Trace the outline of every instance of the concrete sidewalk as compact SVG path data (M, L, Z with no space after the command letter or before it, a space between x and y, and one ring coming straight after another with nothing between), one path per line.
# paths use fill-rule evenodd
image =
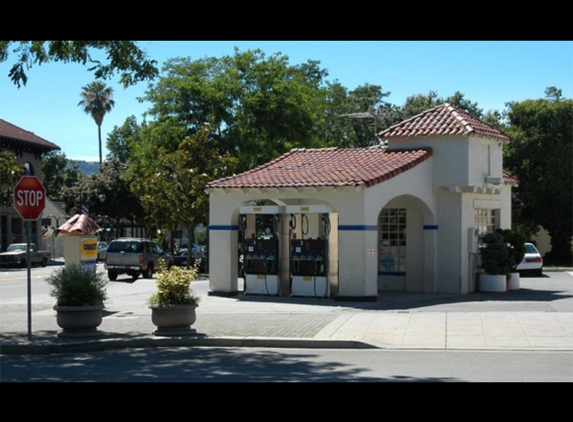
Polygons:
M20 329L0 334L0 354L55 353L104 350L109 349L172 346L271 347L314 348L382 348L391 349L573 351L573 295L554 293L558 289L539 291L525 287L517 291L502 293L473 293L464 295L399 293L383 292L377 302L342 302L331 299L291 298L246 295L234 297L202 296L193 335L177 337L159 337L152 334L155 328L151 321L151 312L135 291L132 302L106 305L103 322L96 337L62 338L57 336L58 330L53 309L36 310L33 314L32 336L29 340L26 322L22 320Z

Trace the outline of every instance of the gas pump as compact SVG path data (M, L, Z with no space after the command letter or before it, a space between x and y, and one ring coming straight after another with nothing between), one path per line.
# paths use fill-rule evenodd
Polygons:
M290 231L290 248L291 296L327 297L329 288L328 279L328 237L330 233L330 222L328 210L325 206L298 206L294 207L287 207L287 212L291 211L289 223ZM309 233L312 229L316 237L305 238ZM300 222L301 226L297 231L297 222ZM296 233L300 233L301 238L297 238Z
M241 224L243 261L244 289L245 294L280 295L280 245L279 238L280 216L284 207L274 206L246 206L241 208L241 214L240 218Z

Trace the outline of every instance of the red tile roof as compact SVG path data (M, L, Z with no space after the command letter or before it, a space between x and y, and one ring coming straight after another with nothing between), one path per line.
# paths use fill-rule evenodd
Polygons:
M519 181L507 171L505 171L504 169L503 174L504 183L508 184L517 185L519 184Z
M58 238L66 234L95 234L101 227L85 214L75 214L57 229L55 236Z
M328 186L332 187L364 185L368 187L378 184L414 167L432 156L432 150L425 148L413 150L399 150L387 151L385 146L362 148L294 149L272 161L259 167L243 173L211 182L205 187L210 188L273 188L296 187L321 187Z
M383 140L392 138L397 139L410 137L425 136L473 135L497 139L503 141L508 142L510 137L492 126L479 120L468 113L458 108L447 103L444 103L379 132L378 137Z
M4 120L0 119L0 138L7 138L20 141L24 141L36 144L43 147L48 150L59 150L60 147L38 136L33 133L23 129L8 122Z

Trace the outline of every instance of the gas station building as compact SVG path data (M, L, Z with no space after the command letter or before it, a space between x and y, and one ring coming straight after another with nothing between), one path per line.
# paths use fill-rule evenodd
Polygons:
M294 149L261 166L243 173L210 182L206 187L210 197L209 243L210 281L209 294L227 296L242 294L325 297L341 300L375 300L386 291L437 293L468 293L476 290L479 234L511 226L511 188L518 182L503 170L503 146L511 140L507 135L446 102L378 133L382 145L359 148ZM244 277L244 290L239 290L239 277Z

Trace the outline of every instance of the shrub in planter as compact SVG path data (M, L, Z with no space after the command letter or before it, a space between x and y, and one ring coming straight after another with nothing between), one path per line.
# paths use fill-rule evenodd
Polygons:
M510 249L501 233L497 232L492 232L484 235L482 240L484 245L480 250L481 266L486 274L495 275L508 275L513 264L513 259L511 256Z
M51 288L50 293L56 300L56 306L71 306L102 305L107 299L106 287L107 283L102 274L91 270L84 270L78 265L72 264L60 268L54 272L46 280Z
M181 335L188 334L194 331L190 327L196 320L196 311L199 301L199 297L195 295L190 287L191 282L195 280L197 275L198 270L197 266L186 268L177 266L173 266L169 268L162 267L158 273L156 281L157 291L149 298L148 303L152 311L152 322L159 328L153 332L157 335Z
M509 248L500 232L492 232L484 235L483 240L484 245L480 250L481 266L485 274L480 274L480 291L486 291L501 292L507 290L507 276L509 275L513 261L511 257Z
M497 232L501 234L509 248L510 252L510 270L508 284L508 290L518 290L520 287L520 276L516 268L523 259L526 252L525 243L527 239L521 232L508 229L498 229Z
M501 234L504 240L509 248L511 260L509 263L511 267L509 272L514 272L519 264L523 259L525 255L526 251L525 245L526 239L525 235L518 231L507 229L498 229L497 232Z
M79 265L71 264L57 270L46 279L51 289L50 293L56 300L55 309L57 313L57 324L64 330L57 336L79 336L96 334L97 328L102 323L102 312L107 295L106 288L107 283L102 274L91 270L83 270Z

